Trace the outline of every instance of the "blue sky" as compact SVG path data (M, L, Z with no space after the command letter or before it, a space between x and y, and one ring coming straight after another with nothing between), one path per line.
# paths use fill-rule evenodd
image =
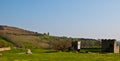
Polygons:
M33 31L42 33L46 32L44 33L50 32L51 35L62 36L74 37L87 38L97 38L95 39L102 38L114 38L120 40L120 0L0 0L0 25L5 25L17 27Z

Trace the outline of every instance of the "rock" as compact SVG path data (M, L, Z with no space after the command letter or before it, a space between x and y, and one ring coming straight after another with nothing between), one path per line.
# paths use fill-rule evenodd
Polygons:
M32 54L31 50L29 49L28 48L26 54Z

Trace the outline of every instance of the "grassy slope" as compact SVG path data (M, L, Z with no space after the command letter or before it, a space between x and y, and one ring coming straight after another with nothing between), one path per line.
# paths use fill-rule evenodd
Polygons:
M5 47L12 46L14 45L10 42L6 40L1 37L0 38L0 47Z
M43 39L38 35L43 35L38 33L37 33L30 31L29 31L22 29L14 27L6 26L0 26L0 36L6 39L7 40L8 40L14 44L15 46L19 47L32 48L44 48L48 46L48 43L47 45L46 40L45 42L43 37Z
M16 46L18 47L29 48L49 48L49 44L51 44L48 42L53 41L63 40L63 41L67 40L71 41L82 40L83 41L88 39L74 38L60 37L54 36L50 36L46 34L41 34L39 33L26 30L15 27L7 26L0 26L0 36L6 39L7 40L8 40ZM89 39L92 40L92 41L89 41L89 43L93 43L91 42L94 41L92 42L97 41L95 40L93 41L93 39Z
M24 52L26 51L24 50L15 50L3 52L3 56L0 57L0 61L120 61L120 54L111 54L113 53L106 54L88 53L90 54L86 53L79 53L65 52L55 52L48 50L37 49L33 49L32 52L34 53L30 55L28 54L19 54L17 53Z

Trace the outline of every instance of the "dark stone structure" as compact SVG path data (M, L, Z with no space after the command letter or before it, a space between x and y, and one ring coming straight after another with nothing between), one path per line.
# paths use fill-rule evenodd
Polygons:
M115 53L119 53L119 46L116 41L115 39L103 39L101 40L102 42L102 52L108 52Z
M72 43L72 48L77 51L79 52L81 48L81 41L75 41L73 42Z

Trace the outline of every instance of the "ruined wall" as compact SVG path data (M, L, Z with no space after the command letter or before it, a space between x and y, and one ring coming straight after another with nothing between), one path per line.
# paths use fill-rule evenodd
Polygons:
M12 50L11 49L10 47L2 47L4 48L0 48L0 51Z
M119 46L116 41L114 44L114 53L119 53Z
M72 41L72 46L74 50L79 51L81 48L81 41L74 41L73 43Z
M115 53L119 53L119 47L115 39L102 39L102 52L108 52Z

